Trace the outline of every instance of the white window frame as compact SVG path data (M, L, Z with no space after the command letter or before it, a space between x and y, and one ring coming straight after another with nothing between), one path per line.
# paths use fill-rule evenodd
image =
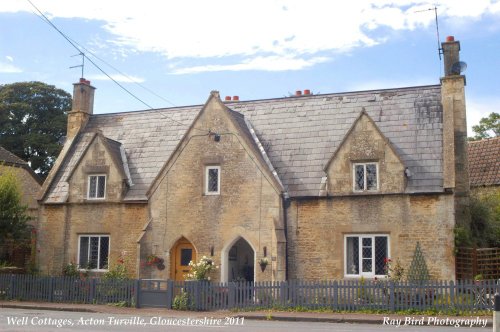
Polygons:
M92 175L88 175L87 195L87 199L92 200L104 200L106 197L107 179L107 175L105 174L90 174ZM90 197L90 191L91 181L91 177L95 177L97 178L96 183L96 196L98 193L99 183L99 179L100 177L104 177L104 182L105 180L104 187L104 193L103 197Z
M217 165L208 165L210 166L205 166L205 195L220 195L221 172L221 167ZM209 171L213 169L216 169L218 174L217 179L217 191L209 191Z
M352 172L353 185L352 186L354 192L374 192L379 190L379 163L377 162L365 162L361 163L353 163ZM376 166L376 177L377 185L375 189L367 189L367 175L366 166L373 164ZM361 189L356 189L356 166L360 166L360 165L364 167L364 188L360 190Z
M344 234L344 277L349 278L358 278L362 277L369 278L375 278L373 277L381 278L386 277L386 274L379 275L375 274L376 265L375 258L375 237L385 237L387 240L387 257L384 257L385 260L391 257L390 249L390 236L387 234ZM347 254L347 238L351 237L358 237L358 274L348 274L347 261L348 263ZM372 251L371 255L372 263L372 272L363 272L362 269L363 256L362 255L362 238L371 238L372 244Z
M97 268L88 270L89 272L90 271L100 272L104 272L108 271L109 267L109 259L111 244L111 240L109 235L107 234L82 234L78 236L78 247L77 258L78 266L79 270L87 270L85 267L81 267L80 260L81 259L80 255L81 251L80 252L81 246L81 238L85 237L89 238L89 244L88 248L87 257L90 258L90 248L91 250L90 242L90 238L94 237L98 237L99 238L98 249ZM101 256L101 249L100 251L101 243L101 238L105 238L104 237L108 238L108 265L107 263L108 268L104 269L99 269L99 263Z

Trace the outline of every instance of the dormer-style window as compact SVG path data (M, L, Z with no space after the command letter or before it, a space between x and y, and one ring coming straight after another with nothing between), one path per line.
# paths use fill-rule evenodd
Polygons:
M205 194L208 195L219 195L220 193L220 166L206 166L205 171Z
M355 163L353 166L353 189L355 192L370 191L378 191L378 163L370 163Z
M104 175L90 175L88 178L88 199L104 199L105 197L106 185L106 176Z

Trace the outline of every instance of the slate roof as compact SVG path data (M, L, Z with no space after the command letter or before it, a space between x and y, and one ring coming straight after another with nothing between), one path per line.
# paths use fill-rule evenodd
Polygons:
M0 147L0 162L4 162L14 164L23 165L27 165L28 163L15 155L6 149L1 146Z
M485 186L500 185L500 137L485 139L477 141L468 142L469 175L470 184L472 187L479 186Z
M318 196L322 178L325 174L323 168L361 112L365 111L390 141L406 166L411 170L412 176L408 181L407 192L441 192L443 180L442 169L442 122L441 89L439 85L416 87L294 97L225 103L229 108L244 116L233 115L241 128L248 128L241 132L248 137L256 136L255 147L266 152L262 156L271 170L275 169L278 179L290 196ZM99 130L104 136L121 143L125 150L133 185L126 195L125 200L143 200L149 187L203 106L194 106L122 113L93 115L83 133L79 135L56 177L49 191L50 196L58 187L64 187L64 176L74 164L84 150L90 135ZM59 200L64 192L62 188L58 194Z

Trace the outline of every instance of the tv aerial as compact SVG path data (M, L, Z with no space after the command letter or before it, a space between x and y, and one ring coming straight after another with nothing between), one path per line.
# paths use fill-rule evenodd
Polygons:
M79 77L83 78L84 76L84 72L85 58L85 54L82 52L78 53L80 54L76 54L71 57L81 56L82 58L82 63L79 65L77 65L69 67L71 69L81 67L81 76Z
M438 17L437 8L435 5L434 8L431 8L423 10L415 11L415 13L417 13L431 11L433 10L435 15L435 20L436 30L438 49L438 55L440 60L442 60L441 56L443 53L443 49L442 51L441 45L439 31Z

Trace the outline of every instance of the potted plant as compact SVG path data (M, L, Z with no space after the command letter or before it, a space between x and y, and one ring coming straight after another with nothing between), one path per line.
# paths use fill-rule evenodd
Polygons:
M266 268L266 267L269 263L268 259L266 257L259 259L259 263L262 273Z

